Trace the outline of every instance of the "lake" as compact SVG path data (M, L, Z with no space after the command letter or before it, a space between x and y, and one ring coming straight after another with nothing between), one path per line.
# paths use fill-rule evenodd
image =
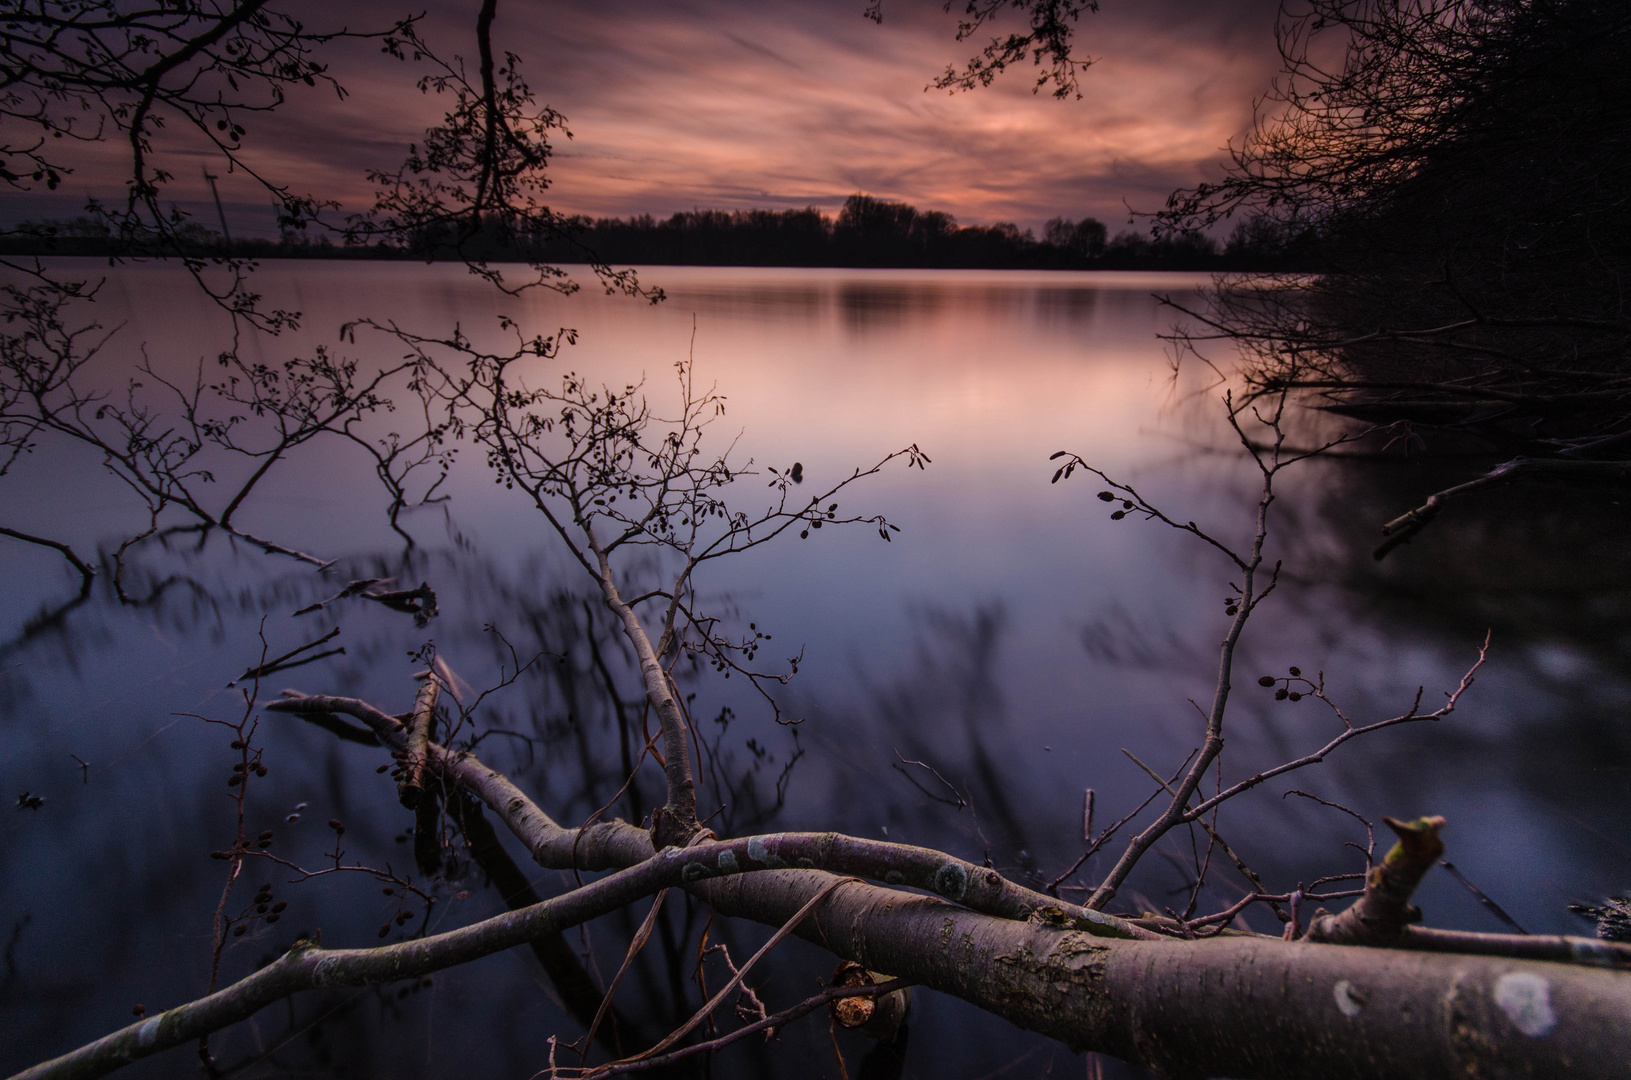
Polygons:
M829 829L937 847L1040 884L1081 854L1083 789L1093 788L1099 826L1139 806L1153 785L1123 750L1169 774L1198 743L1216 672L1231 566L1208 546L1154 522L1112 519L1092 476L1051 484L1054 452L1069 449L1228 543L1248 542L1257 474L1226 426L1212 372L1189 360L1174 371L1165 341L1176 314L1154 297L1192 301L1210 279L1181 274L643 268L668 297L660 306L596 293L501 295L457 266L332 261L267 263L254 277L268 304L302 311L301 330L244 340L244 356L275 365L323 346L374 368L402 354L393 338L338 329L358 316L497 345L502 315L527 334L578 331L556 366L617 387L641 380L657 413L674 403L676 361L728 398L709 441L735 447L742 507L763 506L770 473L797 464L814 489L914 443L933 461L922 471L897 462L843 495L845 512L888 515L892 542L865 525L814 532L715 563L697 580L697 600L737 631L767 632L771 667L799 655L798 675L775 692L788 727L750 689L703 666L681 680L708 743L701 806L717 829ZM131 557L127 586L151 602L120 605L103 573L89 601L52 615L78 584L56 553L0 536L0 758L6 798L43 797L0 824L1 1069L17 1069L200 993L209 975L211 919L225 876L208 852L232 842L229 731L204 721L244 716L244 670L338 628L341 653L268 677L259 690L350 693L405 712L426 642L471 691L497 684L513 656L541 660L475 710L478 750L566 823L582 819L617 795L621 730L603 679L633 702L639 686L583 576L530 505L494 482L478 451L464 450L439 501L402 516L418 546L406 553L366 460L339 441L305 447L243 507L241 528L338 562L326 571L215 538L143 544ZM1444 814L1450 860L1530 932L1590 933L1566 908L1631 886L1631 510L1593 492L1508 489L1477 496L1380 564L1370 558L1379 526L1479 464L1357 457L1314 460L1285 474L1268 547L1282 583L1253 619L1238 656L1223 781L1311 751L1341 729L1317 701L1277 702L1255 679L1299 665L1361 722L1440 703L1491 637L1489 661L1451 718L1379 732L1225 807L1218 829L1275 890L1362 868L1363 825L1292 788L1379 819ZM217 1058L257 1076L313 1068L356 1075L429 1076L530 1075L545 1066L548 1033L576 1035L534 959L516 952L440 975L431 988L309 995L217 1040ZM276 828L283 857L321 866L342 820L345 862L412 864L382 753L271 714L258 729L270 775L254 789L247 829ZM172 380L211 370L227 323L175 267L71 265L106 278L91 313L113 334L84 374L101 388L122 387L142 355ZM104 555L145 526L143 506L85 450L46 441L0 482L1 524ZM264 880L290 903L284 921L231 941L222 972L234 979L319 925L326 945L369 945L397 908L372 880L341 872L290 885L287 869L251 864L233 910ZM1020 1075L1080 1071L1080 1058L945 998L918 993L907 1074L981 1076L1020 1060ZM653 1028L678 1011L705 910L676 910L618 1000ZM724 1074L835 1075L825 1024L806 1020L769 1047L740 1046L718 1059ZM1173 836L1143 864L1114 907L1158 911L1187 904L1189 838ZM432 585L440 613L426 625L357 598L294 616L360 576ZM1429 926L1502 930L1470 892L1439 872L1417 894ZM428 927L445 929L502 908L478 870L456 864ZM831 959L792 942L758 988L774 1007L812 992ZM571 937L608 979L642 910ZM1213 870L1199 910L1220 910L1244 894L1236 877ZM154 1077L196 1067L180 1049L129 1070ZM738 959L768 932L714 927ZM1330 422L1299 414L1292 437L1311 438ZM649 765L639 785L648 808L660 779ZM541 893L566 887L565 875L536 873ZM1252 910L1253 929L1278 929L1268 911Z

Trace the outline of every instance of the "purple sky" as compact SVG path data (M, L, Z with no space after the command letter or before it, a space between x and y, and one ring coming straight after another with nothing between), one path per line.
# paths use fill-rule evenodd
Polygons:
M924 90L934 74L974 53L976 44L955 42L955 19L932 0L886 0L882 26L863 19L864 0L598 0L594 3L504 1L494 28L497 47L518 53L538 98L565 113L575 138L561 141L552 167L554 208L589 215L668 214L681 209L817 206L831 213L854 191L950 212L966 225L1008 220L1033 228L1054 215L1100 217L1115 231L1126 224L1127 208L1156 209L1172 189L1218 174L1225 144L1248 127L1252 106L1277 68L1273 34L1276 0L1104 0L1104 11L1082 17L1077 48L1097 61L1082 78L1083 100L1061 101L1031 93L1032 69L1012 71L991 88L960 94ZM343 103L321 90L298 96L278 116L252 120L246 147L256 167L358 210L370 200L365 168L394 165L441 109L414 88L415 69L354 45L331 58L350 95ZM203 159L171 128L172 195L209 225L215 220L201 176ZM271 235L271 211L244 176L220 179L236 232ZM474 0L435 4L427 21L445 50L473 56ZM61 192L77 204L87 195L118 196L120 162L85 160ZM342 8L352 26L388 22L395 5L369 0ZM9 216L73 209L18 199ZM313 3L310 25L330 23L334 6Z

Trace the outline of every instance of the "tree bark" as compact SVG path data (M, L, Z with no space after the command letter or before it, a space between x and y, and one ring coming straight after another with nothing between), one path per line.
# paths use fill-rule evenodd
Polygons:
M1281 941L1259 936L1159 942L1104 939L1033 918L1022 923L972 912L934 898L909 896L859 884L841 888L797 933L845 958L962 998L1019 1026L1061 1040L1074 1049L1109 1053L1174 1079L1215 1076L1334 1080L1396 1078L1623 1078L1631 1029L1631 972L1489 957ZM722 913L774 923L795 911L825 875L786 871L741 876L694 887Z
M1022 1027L1061 1040L1075 1050L1093 1050L1140 1062L1170 1080L1218 1076L1336 1080L1567 1077L1584 1080L1624 1077L1626 1032L1631 1030L1631 972L1558 963L1298 942L1253 935L1188 942L1110 939L1075 930L1061 910L1046 908L1024 921L981 914L939 899L843 880L795 932L844 958L961 998ZM276 1000L305 989L389 983L418 976L547 936L693 876L691 852L671 851L555 899L441 935L377 949L329 950L303 941L281 959L218 993L143 1021L17 1075L16 1080L95 1077L243 1019ZM835 882L831 875L811 870L766 870L691 881L687 886L723 913L780 926Z
M578 830L562 828L504 776L473 757L430 744L428 759L451 783L473 793L496 812L541 866L587 870L681 864L679 883L724 914L780 927L833 882L833 873L862 875L892 888L854 880L842 883L795 932L847 960L942 991L1073 1047L1135 1060L1168 1077L1365 1078L1620 1077L1631 1025L1631 947L1585 939L1550 939L1534 952L1573 963L1452 951L1496 948L1491 941L1437 942L1446 933L1399 925L1384 948L1241 935L1198 941L1158 939L1124 920L1034 894L981 867L929 850L832 834L786 833L701 843L656 854L646 831L616 820ZM1364 900L1332 923L1354 922L1386 900L1407 907L1408 894L1434 856L1438 821L1429 819L1402 828L1401 843L1372 875ZM400 722L354 698L290 695L268 707L275 712L343 712L365 720L388 746L406 738Z

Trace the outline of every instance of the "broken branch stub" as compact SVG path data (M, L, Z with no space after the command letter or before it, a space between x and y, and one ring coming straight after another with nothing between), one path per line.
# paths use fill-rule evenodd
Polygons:
M398 785L399 800L405 808L416 809L425 788L427 748L430 741L434 712L440 689L440 681L433 672L426 672L407 726L407 735L402 760L402 775Z
M1408 926L1420 920L1422 912L1409 901L1426 873L1446 850L1438 834L1445 823L1444 817L1433 816L1406 822L1384 817L1384 822L1397 834L1398 840L1379 865L1372 868L1367 876L1364 894L1350 908L1338 915L1323 915L1313 921L1307 935L1308 940L1340 944L1365 945L1394 945L1405 936Z
M904 1022L911 1006L911 990L909 986L873 996L846 997L833 1001L829 1007L833 1020L843 1028L860 1031L872 1039L883 1042L892 1038ZM894 981L894 977L869 970L862 965L851 961L843 961L835 970L831 983L832 987L854 987L881 986Z

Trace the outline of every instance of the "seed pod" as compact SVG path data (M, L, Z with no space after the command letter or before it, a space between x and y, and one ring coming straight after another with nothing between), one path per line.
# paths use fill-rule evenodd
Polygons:
M1113 520L1120 520L1126 517L1126 512L1123 510L1117 510L1112 513L1111 518Z
M1258 684L1263 687L1270 687L1274 686L1276 680L1272 676L1264 675L1258 679Z
M264 841L272 839L274 834L272 829L263 830L258 836L257 840Z
M329 819L328 823L328 827L332 829L337 829L341 828L341 822L337 819Z
M220 850L215 850L210 853L210 858L217 860L227 860L231 857L229 852Z
M387 886L382 889L384 895L394 895L395 891L393 887Z
M1296 666L1291 666L1289 669L1289 674L1294 677L1300 677L1301 673L1300 668Z
M271 910L274 915L281 913L287 906L287 901L279 901L272 905Z
M1285 700L1289 697L1289 692L1287 689L1282 687L1275 692L1275 700Z
M234 929L232 933L232 937L241 937L247 932L247 924L239 924Z
M267 776L268 772L268 768L263 764L257 764L255 767L255 771L258 776L263 777Z
M389 921L379 928L377 936L382 939L389 935L391 927Z
M265 903L259 903L256 908L257 914L266 915L269 910L269 905Z
M227 786L232 787L239 786L243 781L243 776L234 773L227 782Z
M1303 696L1300 692L1294 691L1290 691L1288 695L1290 700L1294 702L1300 700Z
M1102 501L1111 502L1115 500L1115 497L1113 493L1109 491L1101 491L1097 494L1097 498Z

